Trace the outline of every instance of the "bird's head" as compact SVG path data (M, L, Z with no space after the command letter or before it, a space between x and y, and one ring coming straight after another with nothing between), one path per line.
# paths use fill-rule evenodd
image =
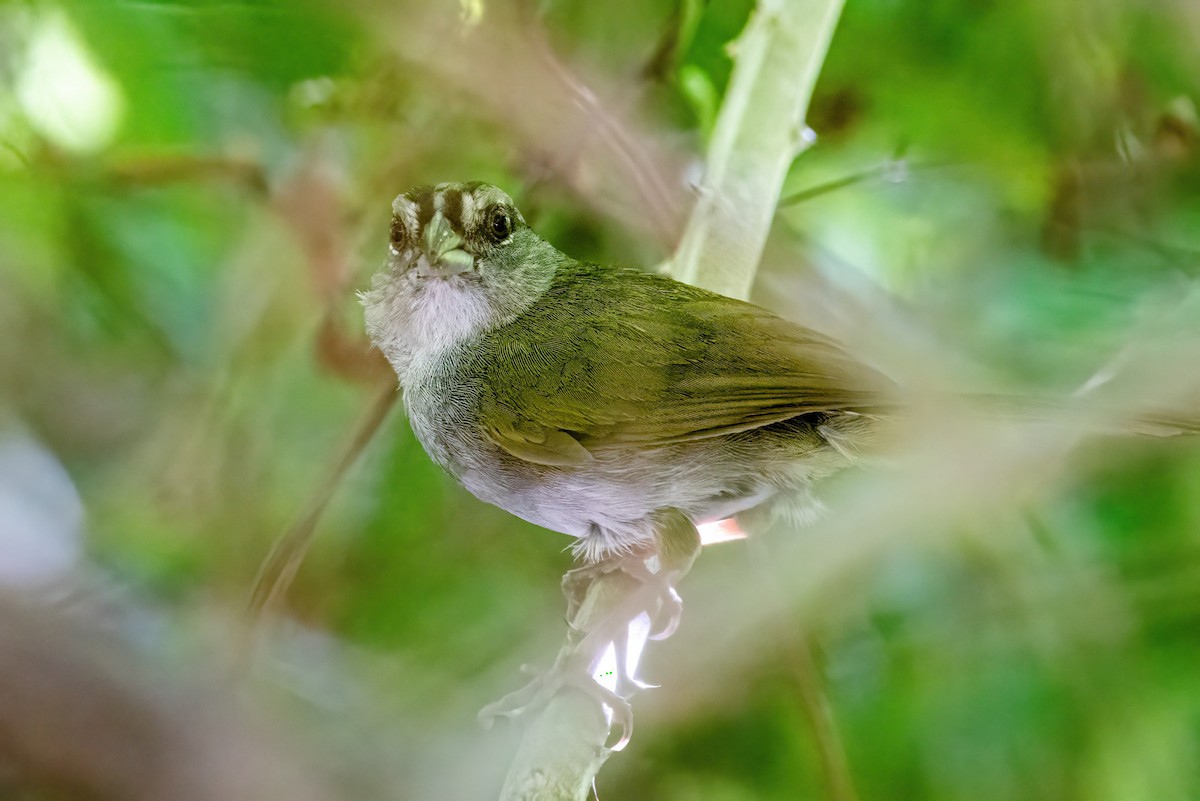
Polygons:
M528 251L530 237L540 242L531 232L510 197L500 189L483 183L444 183L436 186L420 186L400 195L393 201L390 231L390 264L394 271L414 271L417 278L435 278L444 280L471 274L481 275L491 270L511 265L513 251Z
M450 344L489 328L512 320L537 300L550 284L556 268L565 257L531 230L510 197L496 186L475 182L417 187L393 199L387 268L375 277L371 291L363 294L369 335L384 353Z

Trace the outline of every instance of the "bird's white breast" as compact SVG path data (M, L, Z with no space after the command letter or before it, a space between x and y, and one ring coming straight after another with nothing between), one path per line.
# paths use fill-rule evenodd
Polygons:
M392 364L406 390L424 379L442 363L453 349L484 332L492 321L493 313L483 293L460 277L415 279L411 275L389 276L377 280L371 291L363 295L368 334Z
M457 278L445 279L433 279L426 282L424 290L414 302L409 326L408 339L412 348L410 371L418 374L440 364L450 351L466 341L482 334L490 322L492 315L489 305L482 295L468 288L450 286Z

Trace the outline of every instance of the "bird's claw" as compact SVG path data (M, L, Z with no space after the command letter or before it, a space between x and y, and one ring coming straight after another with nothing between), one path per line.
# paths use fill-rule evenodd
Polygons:
M477 716L485 727L490 727L499 716L514 719L545 707L563 688L576 689L609 709L611 713L611 724L620 727L621 736L610 750L620 751L631 739L633 727L632 708L626 699L601 684L592 676L577 668L556 666L540 674L525 686L482 708Z
M673 635L678 628L682 617L683 607L682 600L674 588L670 583L666 583L660 597L660 605L653 617L654 626L647 638L658 641L666 639ZM665 617L665 622L660 623Z
M636 555L623 555L609 558L570 570L562 578L562 590L567 602L566 618L568 622L573 624L593 584L598 580L610 578L615 574L620 574L628 579L631 584L642 584L651 581L655 574L647 567L643 558Z
M648 585L655 584L660 585L657 608L647 609L654 625L648 638L654 640L665 640L674 634L680 623L683 608L682 601L671 581L659 573L650 570L642 559L635 556L625 556L570 570L564 575L562 583L563 592L568 604L566 618L568 625L578 633L583 633L574 622L593 582L619 571L635 584Z
M620 737L610 750L621 750L632 737L632 710L626 697L648 687L627 673L626 663L633 621L643 614L650 619L650 638L660 640L670 637L679 626L683 604L673 585L690 567L694 552L681 550L680 543L687 546L697 533L689 519L678 517L665 550L659 542L657 550L612 557L568 572L561 583L568 604L567 621L571 632L553 667L522 688L479 711L480 719L489 724L498 716L513 718L544 707L564 688L575 688L609 710L609 725L621 727ZM615 692L597 681L594 673L608 647L613 648L616 665ZM651 569L649 559L656 556L657 569Z

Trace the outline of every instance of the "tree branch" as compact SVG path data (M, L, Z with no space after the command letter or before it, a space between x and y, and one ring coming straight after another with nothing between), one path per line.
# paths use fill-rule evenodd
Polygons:
M554 694L527 729L501 790L500 801L577 801L585 798L599 770L612 752L606 745L610 727L608 714L598 698L566 686ZM554 670L564 654L571 654L579 639L603 626L634 591L626 574L615 571L600 575L589 585L586 596L572 619L568 621L571 630ZM588 655L589 661L598 662L602 654L594 652ZM599 651L605 650L607 644L600 644Z
M796 157L814 141L804 122L813 89L844 0L762 0L735 46L735 67L711 140L699 196L672 260L671 271L677 279L737 298L747 298L766 241L787 170Z

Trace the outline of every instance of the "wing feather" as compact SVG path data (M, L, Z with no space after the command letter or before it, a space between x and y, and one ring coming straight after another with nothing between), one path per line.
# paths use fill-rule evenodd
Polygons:
M605 449L630 446L653 447L743 432L806 414L825 412L869 412L878 407L891 382L850 357L830 339L754 306L648 274L576 263L555 281L545 296L519 319L486 337L468 370L479 384L479 418L487 422L484 433L492 442L518 458L546 465L584 465Z

